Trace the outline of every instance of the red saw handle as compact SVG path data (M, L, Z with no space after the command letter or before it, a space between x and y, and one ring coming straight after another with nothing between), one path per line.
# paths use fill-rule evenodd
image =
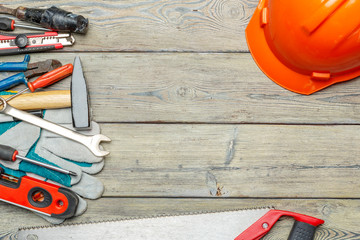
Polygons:
M237 237L233 240L259 240L270 231L270 230L278 220L281 216L288 216L292 217L296 220L294 224L288 239L289 240L301 239L306 240L312 240L317 226L324 223L323 220L306 215L301 214L293 212L272 209Z
M45 74L38 78L34 81L28 83L28 87L32 93L33 92L37 89L45 87L50 85L54 83L71 75L73 71L73 66L72 64L68 64L53 70Z
M70 190L50 183L26 176L20 178L16 178L6 174L1 174L0 181L0 200L12 204L49 216L64 219L74 216L79 200L76 194Z

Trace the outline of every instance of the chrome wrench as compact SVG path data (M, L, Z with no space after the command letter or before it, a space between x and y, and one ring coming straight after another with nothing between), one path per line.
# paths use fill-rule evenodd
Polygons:
M111 139L102 134L98 134L91 136L81 134L64 127L57 124L35 116L31 114L21 110L15 108L8 104L5 99L0 97L0 108L2 103L3 105L2 109L0 109L0 113L3 113L24 121L54 133L82 144L88 148L95 156L101 157L105 156L109 154L109 152L100 149L100 141L106 141L110 143Z

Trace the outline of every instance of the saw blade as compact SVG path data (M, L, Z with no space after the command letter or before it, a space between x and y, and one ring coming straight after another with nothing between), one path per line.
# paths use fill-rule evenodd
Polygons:
M182 240L201 240L205 239L210 240L229 239L233 239L273 208L260 208L258 209L236 210L231 211L203 213L172 216L162 216L146 218L93 223L85 224L65 225L57 227L52 227L20 229L18 233L18 239L56 240L71 239L95 239L140 240L159 240L163 239Z

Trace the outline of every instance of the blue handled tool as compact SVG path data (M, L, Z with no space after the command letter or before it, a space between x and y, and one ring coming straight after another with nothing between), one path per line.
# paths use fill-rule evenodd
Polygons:
M24 72L28 70L28 65L30 61L30 55L26 54L23 61L21 62L0 62L0 71L17 72Z
M0 91L6 90L11 88L22 83L27 85L29 78L43 74L62 66L62 64L57 60L52 59L44 61L33 63L29 63L30 59L30 55L25 55L24 61L20 62L6 62L0 63L0 71L22 72L4 79L0 81Z

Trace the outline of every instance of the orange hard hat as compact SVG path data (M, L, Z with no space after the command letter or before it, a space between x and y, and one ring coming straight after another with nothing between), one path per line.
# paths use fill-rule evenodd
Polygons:
M291 0L261 0L246 30L247 43L254 59L263 72L276 83L289 90L303 94L311 94L335 83L352 79L360 75L360 0L303 0L299 1Z

